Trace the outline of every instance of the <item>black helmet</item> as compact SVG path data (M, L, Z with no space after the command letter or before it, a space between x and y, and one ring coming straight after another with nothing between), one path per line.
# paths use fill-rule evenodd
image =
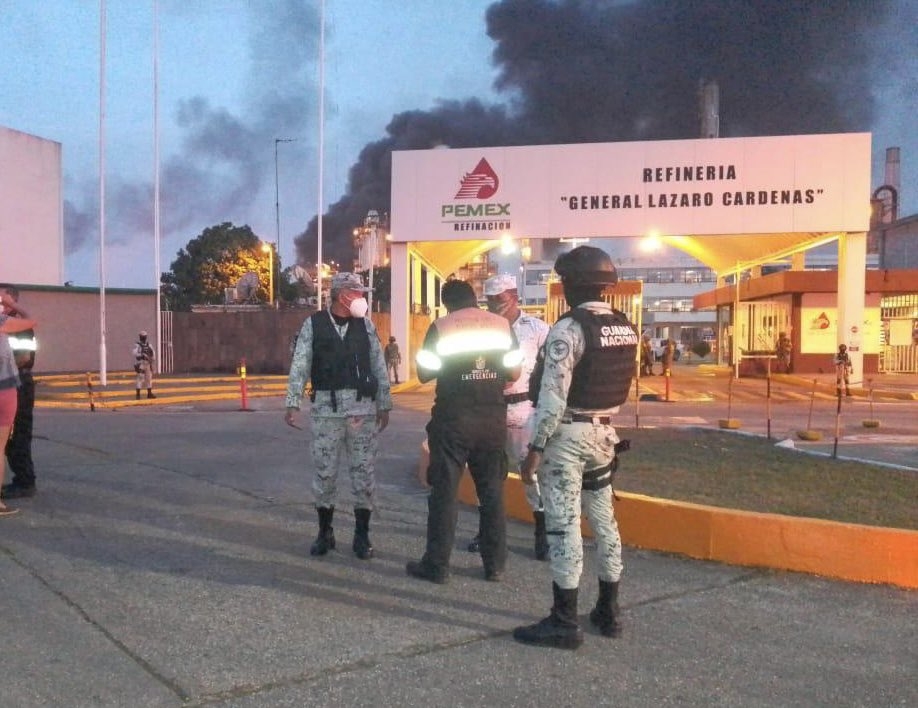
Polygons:
M583 285L615 285L618 281L618 275L609 255L599 248L588 246L579 246L568 252L563 254L557 258L554 268L561 278L563 284L576 286Z

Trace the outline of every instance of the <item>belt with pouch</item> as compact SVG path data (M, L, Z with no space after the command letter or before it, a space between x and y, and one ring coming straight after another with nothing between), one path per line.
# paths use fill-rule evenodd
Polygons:
M574 422L587 423L591 423L595 425L612 425L612 416L605 415L603 416L593 416L582 414L570 414L563 416L560 422L563 424L569 424Z
M508 405L514 404L525 401L529 401L529 396L528 392L521 392L523 393L508 394L504 395L504 403Z

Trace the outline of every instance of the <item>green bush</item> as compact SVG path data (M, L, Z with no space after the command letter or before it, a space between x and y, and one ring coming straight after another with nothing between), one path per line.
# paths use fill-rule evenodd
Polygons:
M700 358L704 358L710 353L711 349L710 345L707 341L701 340L692 346L692 352Z

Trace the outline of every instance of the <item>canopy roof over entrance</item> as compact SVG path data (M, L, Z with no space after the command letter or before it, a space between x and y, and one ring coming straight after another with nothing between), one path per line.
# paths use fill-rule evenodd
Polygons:
M730 273L738 268L747 269L756 265L785 260L795 253L834 241L839 237L839 233L789 233L785 234L762 234L679 236L662 237L662 241L690 255L719 274ZM442 242L438 241L417 242L410 245L412 252L436 271L443 274L453 273L480 254L497 247L501 242L497 240L483 240Z
M508 235L517 238L608 238L656 235L720 273L788 257L793 253L832 241L845 232L867 232L869 225L870 134L845 134L650 142L480 148L395 152L393 158L392 240L410 244L410 249L441 274L449 274Z

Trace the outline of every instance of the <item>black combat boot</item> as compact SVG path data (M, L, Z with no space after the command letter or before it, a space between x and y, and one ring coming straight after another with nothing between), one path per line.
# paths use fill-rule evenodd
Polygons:
M618 603L618 596L619 582L604 581L599 579L599 595L595 608L591 611L589 616L591 623L595 625L605 637L616 637L621 633L620 610Z
M371 510L366 508L355 508L355 532L352 547L354 552L359 559L366 560L372 558L374 553L373 548L368 535Z
M535 522L535 529L534 533L535 537L534 547L535 557L538 560L543 561L548 559L549 547L546 531L544 511L534 511L533 514Z
M318 507L317 510L319 518L319 534L310 549L310 554L314 556L320 555L324 555L330 550L335 550L335 540L332 523L334 507Z
M583 643L583 634L578 624L577 617L577 605L578 589L563 589L553 582L554 604L548 617L535 624L516 628L513 633L514 639L522 643L566 649L576 649Z
M141 396L141 389L137 388L136 391L135 399L138 400L140 400Z
M147 388L147 399L154 399L158 397L153 393L151 388Z

